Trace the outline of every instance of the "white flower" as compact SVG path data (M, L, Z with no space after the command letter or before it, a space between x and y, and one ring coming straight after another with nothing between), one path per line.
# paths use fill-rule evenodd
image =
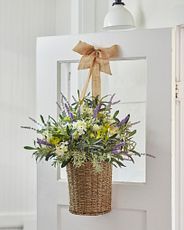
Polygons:
M100 128L100 126L96 124L94 124L93 127L93 131L97 132Z
M113 124L115 121L113 117L114 116L109 116L111 117L107 116L104 118L104 122L105 121L110 124Z
M77 130L75 131L77 131L79 135L85 134L85 132L87 128L86 122L81 120L78 121L73 123L73 128Z
M91 108L86 108L86 112L90 115L94 114L93 113L93 109Z
M81 106L81 113L86 113L90 115L94 114L93 113L93 109L86 106Z
M59 156L61 156L68 151L68 142L63 142L58 146L56 146L56 154Z

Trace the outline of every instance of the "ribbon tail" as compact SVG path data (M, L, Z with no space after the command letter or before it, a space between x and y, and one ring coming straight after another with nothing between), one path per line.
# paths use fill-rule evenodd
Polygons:
M80 97L81 100L83 100L86 94L89 84L90 80L92 76L93 67L90 68L92 69L90 69L88 77L82 90Z
M97 97L97 96L101 97L101 85L100 70L100 66L97 62L94 66L92 74L92 95L93 97Z

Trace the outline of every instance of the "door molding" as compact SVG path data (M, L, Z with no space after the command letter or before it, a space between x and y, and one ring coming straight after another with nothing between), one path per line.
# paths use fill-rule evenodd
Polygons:
M10 229L13 230L23 230L21 229L28 230L36 230L36 213L32 213L24 212L18 213L14 212L16 213L1 213L0 216L0 230Z
M183 217L184 209L184 169L183 164L184 166L184 144L183 140L184 134L184 92L180 90L180 98L176 99L175 106L175 147L174 145L175 150L175 154L173 154L173 201L172 203L173 207L172 211L173 217L173 230L184 230L184 215ZM183 65L184 55L184 24L176 27L174 31L175 35L175 45L174 43L175 49L175 61L174 65L175 73L175 82L181 82L182 86L184 82L184 69Z
M71 34L84 33L95 32L96 30L96 19L95 15L96 9L96 0L89 1L83 0L71 0Z

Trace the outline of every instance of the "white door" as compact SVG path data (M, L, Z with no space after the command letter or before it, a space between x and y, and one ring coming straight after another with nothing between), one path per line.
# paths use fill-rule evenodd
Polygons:
M133 121L139 120L142 122L138 126L138 133L137 140L139 150L156 156L156 159L148 158L136 159L137 165L128 165L126 169L115 170L113 175L112 212L103 216L93 217L88 217L76 216L69 213L68 208L69 201L67 184L64 171L59 169L52 168L49 163L40 163L38 166L38 230L83 230L87 229L92 230L99 230L103 229L110 230L116 229L131 230L171 230L172 226L171 206L172 170L171 166L172 144L172 125L171 120L173 119L174 83L172 75L172 29L161 29L157 30L138 30L126 32L120 32L63 36L38 38L37 47L37 114L49 115L57 116L57 108L56 101L59 99L60 89L70 98L77 88L81 88L86 76L85 72L78 74L76 69L77 65L76 62L81 58L78 54L72 51L72 48L81 40L99 47L108 47L114 44L118 44L120 48L120 52L118 60L111 61L112 77L102 75L103 93L115 92L122 102L118 107L122 113L131 113Z

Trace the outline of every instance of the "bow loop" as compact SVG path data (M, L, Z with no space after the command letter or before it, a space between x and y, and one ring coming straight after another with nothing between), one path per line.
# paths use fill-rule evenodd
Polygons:
M106 59L114 58L118 56L118 45L114 45L108 48L103 48L101 49L101 53L103 53L104 54Z
M78 69L90 69L88 78L86 83L82 92L81 98L83 99L86 93L90 79L92 78L92 93L93 97L100 96L101 92L101 85L100 72L103 72L107 74L112 75L109 62L109 59L117 56L118 54L118 46L114 45L109 48L96 48L93 46L85 42L79 41L77 45L72 50L82 55L82 57L79 64Z
M79 43L73 48L73 52L74 51L82 55L88 55L94 51L94 46L91 45L86 43L86 42L79 41Z

